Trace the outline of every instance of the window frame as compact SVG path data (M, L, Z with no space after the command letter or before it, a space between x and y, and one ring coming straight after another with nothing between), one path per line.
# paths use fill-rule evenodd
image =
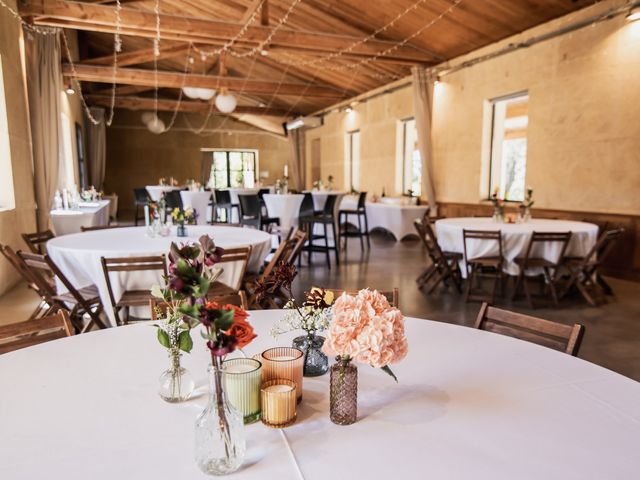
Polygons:
M358 135L358 152L359 156L358 161L358 177L360 172L361 150L361 129L356 129L345 132L347 133L348 149L347 147L348 157L348 165L349 183L349 187L351 192L358 191L354 185L354 164L353 159L354 135ZM358 179L358 188L359 186L359 177Z
M407 117L400 119L401 129L401 138L402 148L400 157L401 163L401 194L404 195L411 189L415 197L416 192L411 188L411 185L407 185L407 161L411 166L410 170L413 171L413 150L411 156L407 158L407 133L408 123L412 121L414 122L414 129L416 129L415 124L415 117ZM420 191L418 196L422 195L422 172L421 170L420 181ZM417 129L416 131L416 142L417 140Z
M249 154L253 155L253 162L254 184L258 181L259 163L259 150L247 148L233 149L216 148L214 149L203 149L200 151L211 154L210 155L211 168L209 178L206 185L214 189L237 188L245 188L243 187L232 187L231 184L232 173L238 170L231 170L231 164L230 153L240 153L243 166L245 161L243 154ZM215 153L224 153L226 158L225 160L226 166L226 187L219 187L215 185ZM212 174L214 179L214 184L211 185ZM247 170L243 168L242 172L251 171L251 169Z

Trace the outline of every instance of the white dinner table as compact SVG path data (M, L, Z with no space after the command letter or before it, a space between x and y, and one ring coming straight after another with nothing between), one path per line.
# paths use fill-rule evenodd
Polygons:
M99 200L87 202L79 202L77 209L56 209L49 211L54 233L58 236L81 232L81 227L101 226L108 225L110 214L110 200Z
M151 200L156 202L160 200L163 194L168 192L183 189L179 186L163 185L148 185L145 187L151 199Z
M116 324L101 263L101 257L109 258L163 255L168 255L171 242L179 244L197 241L199 237L206 234L212 237L216 245L225 248L252 246L252 251L247 270L251 272L258 272L271 249L272 239L270 234L254 229L236 227L187 225L188 237L177 237L175 225L171 230L171 235L166 237L158 236L152 238L148 236L146 227L136 227L118 228L94 231L54 238L47 242L47 251L52 260L75 287L79 288L93 284L97 286L104 309L112 325ZM115 299L119 299L125 290L142 289L149 289L155 284L160 284L162 280L160 271L128 271L112 273L110 279ZM223 272L218 280L229 285L235 284L242 273L241 264L237 262L224 263ZM62 285L58 285L59 290L64 291Z
M212 195L210 191L197 191L181 190L180 193L184 209L191 208L197 213L197 225L205 225L210 217L209 210L209 205Z
M596 365L532 343L456 325L409 318L405 320L410 352L404 361L392 367L399 380L397 384L383 372L362 364L358 368L358 421L351 426L338 426L329 421L329 375L303 379L303 394L295 424L283 430L267 428L258 422L246 427L247 451L243 466L229 479L264 480L390 479L487 480L626 480L638 478L640 467L640 383ZM196 378L197 389L191 400L176 404L164 403L157 394L159 374L169 366L167 354L157 342L154 328L140 323L57 340L0 356L0 377L6 380L0 392L0 475L2 479L23 480L46 478L73 480L153 479L162 480L210 478L199 472L194 459L194 423L207 401L206 368L209 360L202 338L194 331L194 351L182 356L182 363ZM294 333L274 339L267 333L283 311L252 311L249 318L259 337L244 350L249 357L275 345L290 345Z
M525 223L497 223L492 218L482 217L462 217L437 220L435 226L438 243L442 250L451 252L464 253L464 245L463 230L474 230L501 231L502 247L504 259L503 271L510 275L519 275L519 268L514 259L525 256L528 245L533 232L572 232L571 238L565 252L565 256L581 257L587 254L597 241L598 231L598 226L590 223L565 220L541 219L533 219ZM483 239L467 239L467 255L471 258L486 256L497 256L499 252L497 242ZM541 257L553 262L557 261L561 251L559 242L536 244L530 255L537 257ZM467 273L463 259L460 263L462 273L465 278Z
M280 226L286 233L291 227L297 227L299 214L304 195L300 194L265 194L263 198L269 217L274 218L279 218Z

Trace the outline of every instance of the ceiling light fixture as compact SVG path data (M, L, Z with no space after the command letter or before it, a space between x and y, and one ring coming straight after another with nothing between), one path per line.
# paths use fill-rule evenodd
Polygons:
M227 89L222 89L221 93L217 95L215 100L215 104L219 111L223 113L232 113L235 109L237 105L237 101L236 97L232 94L228 93Z
M68 95L72 95L75 94L75 91L72 86L70 86L66 88L65 91Z
M184 94L188 97L192 99L199 99L207 101L211 100L215 95L216 91L212 89L195 87L183 87L182 90Z
M635 21L640 20L640 7L635 7L631 9L626 17L627 20L631 22Z
M343 110L347 113L351 113L353 111L352 107L349 106L347 107Z

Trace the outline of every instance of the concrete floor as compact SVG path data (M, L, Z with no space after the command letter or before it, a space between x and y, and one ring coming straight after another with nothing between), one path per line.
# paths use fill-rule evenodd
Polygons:
M426 266L426 255L419 241L396 242L382 235L373 235L371 252L362 256L358 242L350 243L346 261L343 253L341 266L327 269L324 256L315 253L312 267L306 266L306 256L296 282L295 289L296 295L300 296L312 286L352 289L368 287L382 289L390 289L396 287L400 288L400 307L405 315L468 326L472 325L479 309L480 303L466 303L461 295L454 290L447 290L441 287L430 295L423 294L416 286L415 279ZM613 279L607 279L615 291L615 296L609 299L609 303L597 308L591 307L579 297L563 299L559 308L548 307L529 310L521 300L516 302L500 301L498 305L516 311L568 324L582 323L586 330L579 357L640 381L640 284ZM38 302L37 295L21 284L0 298L0 325L26 319Z

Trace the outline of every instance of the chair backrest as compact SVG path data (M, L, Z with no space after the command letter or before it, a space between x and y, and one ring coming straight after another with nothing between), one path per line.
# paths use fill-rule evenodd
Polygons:
M359 195L358 199L357 208L359 210L364 210L366 207L366 202L367 192L360 192Z
M83 232L108 229L123 228L128 227L128 225L100 225L96 226L81 226L81 231Z
M463 229L463 235L464 257L466 263L469 259L467 252L467 239L478 240L493 241L497 242L498 250L500 259L503 259L502 240L501 231L489 230L488 231L482 230L471 230Z
M270 189L266 188L262 188L258 190L258 195L261 201L262 199L263 201L263 196L270 193Z
M29 248L31 252L40 254L45 253L45 249L43 245L49 240L55 237L55 236L51 230L44 230L46 231L31 233L23 233L22 237L26 243Z
M252 195L238 195L240 212L241 217L254 218L259 218L261 214L260 199L256 193Z
M165 193L165 204L167 209L172 210L176 208L183 209L183 204L181 195L179 190L173 190Z
M328 194L327 199L323 209L323 214L326 216L333 216L336 203L338 196L339 195L333 194Z
M289 265L294 265L297 260L302 252L306 241L308 237L307 233L301 230L297 230L288 240L294 242L293 247L290 251L289 255L286 257L285 262Z
M425 222L420 219L414 220L414 225L426 249L429 256L434 264L440 264L444 257L444 256L438 243L429 221Z
M306 217L315 215L315 210L313 196L311 193L307 192L304 195L299 211L299 217Z
M207 297L207 301L218 302L221 306L227 305L232 305L243 308L244 310L248 310L248 303L246 294L242 289L236 294L231 294ZM166 318L168 307L168 303L152 298L149 301L151 321Z
M231 205L231 196L229 191L227 190L221 190L215 189L215 203L219 205Z
M475 328L509 336L541 345L572 355L577 356L585 329L583 325L577 324L570 326L530 316L493 307L483 302L476 320Z
M127 257L121 257L109 258L101 257L101 262L106 283L111 303L114 308L117 302L113 292L110 276L111 272L134 271L151 271L155 270L163 272L163 276L167 277L167 268L165 255L157 256Z
M38 285L36 284L32 274L29 268L19 256L13 250L10 246L0 244L0 251L3 255L28 284L32 288L40 294Z
M138 188L133 188L135 203L138 204L145 204L149 202L150 198L149 194L146 188L142 187Z
M246 247L241 247L225 249L223 255L218 263L227 263L236 262L241 263L240 271L238 275L238 279L235 285L230 285L236 292L240 290L247 268L251 255L252 249L251 245Z
M555 263L557 265L561 262L573 232L537 232L533 231L525 255L525 269L528 258L531 258L532 251L535 247L536 244L549 243L555 243L560 244L560 251Z
M0 354L35 345L59 338L68 337L74 335L74 330L67 311L59 310L56 314L0 327Z
M617 228L603 231L598 238L597 242L583 259L584 266L593 269L603 262L611 252L615 244L624 233L624 228Z
M390 305L397 308L399 307L399 288L394 288L386 291L382 290L378 290L378 294L379 293L386 297ZM326 288L323 290L333 292L335 297L336 298L344 293L348 295L357 295L358 291L357 290L335 289Z

